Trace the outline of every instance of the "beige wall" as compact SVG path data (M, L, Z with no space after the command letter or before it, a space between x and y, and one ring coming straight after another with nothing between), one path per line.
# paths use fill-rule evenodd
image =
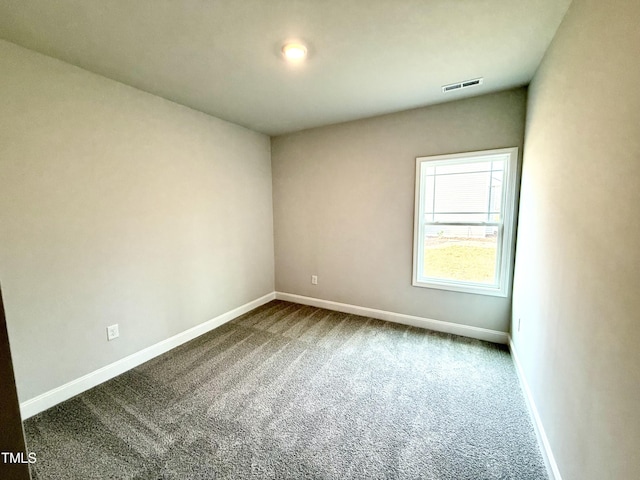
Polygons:
M640 273L640 27L640 3L636 0L575 0L530 88L526 136L514 298L514 341L560 471L564 480L640 479ZM517 318L522 318L521 332L517 332Z
M509 328L510 299L452 292L411 286L412 262L415 160L417 156L433 155L523 145L526 93L523 88L511 91L384 116L304 131L272 138L272 159L274 195L276 290L350 304L503 331ZM313 274L319 275L319 285L312 286L309 278Z
M0 40L0 271L20 400L26 400L273 291L272 189L269 138L13 45ZM106 342L106 325L120 323L120 339Z

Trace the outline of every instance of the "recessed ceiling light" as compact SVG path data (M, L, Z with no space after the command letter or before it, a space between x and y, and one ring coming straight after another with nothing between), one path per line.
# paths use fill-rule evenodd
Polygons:
M282 53L285 58L290 61L301 61L306 57L307 53L307 48L303 45L299 43L287 43L282 48Z

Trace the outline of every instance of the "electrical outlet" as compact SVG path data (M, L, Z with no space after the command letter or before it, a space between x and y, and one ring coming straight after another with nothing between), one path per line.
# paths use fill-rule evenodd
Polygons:
M118 337L119 337L119 328L118 324L113 324L115 325L108 326L107 329L107 337L108 341L110 341Z
M316 275L312 275L311 278L311 282L313 285L317 285L318 283L318 276Z

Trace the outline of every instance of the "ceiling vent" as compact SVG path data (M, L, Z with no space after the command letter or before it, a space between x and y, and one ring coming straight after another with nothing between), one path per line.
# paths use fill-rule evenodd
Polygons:
M459 90L476 86L483 84L483 78L474 79L461 82L447 85L443 86L442 89L443 93L447 93L453 91Z

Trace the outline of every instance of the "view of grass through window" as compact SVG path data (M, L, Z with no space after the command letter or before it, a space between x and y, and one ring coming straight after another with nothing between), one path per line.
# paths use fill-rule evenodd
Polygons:
M426 237L424 247L424 268L423 273L424 277L488 284L495 284L497 248L497 237L477 238L441 237Z

